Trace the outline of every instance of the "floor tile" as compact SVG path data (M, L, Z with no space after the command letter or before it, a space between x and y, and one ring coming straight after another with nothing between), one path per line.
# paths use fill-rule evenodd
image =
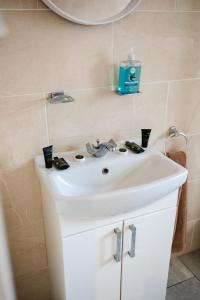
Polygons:
M200 280L200 250L199 250L181 256L180 259L189 270Z
M172 286L178 283L180 283L193 277L195 277L194 276L186 266L181 262L179 258L172 258L170 264L168 280L168 287Z
M167 289L167 293L166 300L199 300L200 298L200 282L195 278L193 278L178 284Z

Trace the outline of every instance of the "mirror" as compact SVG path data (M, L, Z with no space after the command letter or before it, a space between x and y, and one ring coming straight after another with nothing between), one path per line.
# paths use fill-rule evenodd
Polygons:
M84 25L99 25L108 24L119 20L123 18L132 12L139 4L142 0L42 0L46 5L56 13L66 19L73 22Z

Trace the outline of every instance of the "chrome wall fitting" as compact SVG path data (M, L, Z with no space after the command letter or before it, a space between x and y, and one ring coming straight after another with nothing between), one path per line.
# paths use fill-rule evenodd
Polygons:
M68 95L66 95L65 96L64 91L58 91L60 92L55 92L48 94L47 100L52 104L65 103L73 102L74 100L74 98Z
M175 126L171 126L169 129L169 136L170 138L177 137L181 136L184 137L186 144L188 143L188 139L186 135L182 132L179 132Z
M167 152L166 148L167 150L167 145L170 139L178 138L179 137L183 137L185 141L185 147L187 151L188 140L187 136L182 132L181 132L174 126L170 126L172 127L169 127L168 137L165 139L164 146L164 152L165 156Z

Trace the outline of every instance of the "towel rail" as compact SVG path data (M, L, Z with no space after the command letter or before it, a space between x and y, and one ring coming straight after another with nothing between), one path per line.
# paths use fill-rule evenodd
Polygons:
M174 138L180 137L181 136L183 137L185 141L186 147L187 149L188 140L187 136L182 132L179 132L175 126L171 126L169 129L169 136L166 138L164 146L164 154L166 155L167 150L166 152L166 150L167 144L169 140L169 139Z

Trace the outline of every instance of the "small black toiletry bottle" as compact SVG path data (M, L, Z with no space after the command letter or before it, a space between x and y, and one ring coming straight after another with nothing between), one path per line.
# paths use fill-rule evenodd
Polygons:
M43 150L44 157L45 163L45 167L48 168L52 168L53 162L53 145L50 145L52 146L44 147Z
M66 159L62 158L54 157L53 164L58 170L64 170L69 168L71 166L64 160Z
M140 145L144 148L148 147L148 143L151 131L151 129L141 129L142 139L142 145Z
M133 152L137 154L143 153L145 150L138 145L134 142L132 142L126 141L125 144L128 149Z

